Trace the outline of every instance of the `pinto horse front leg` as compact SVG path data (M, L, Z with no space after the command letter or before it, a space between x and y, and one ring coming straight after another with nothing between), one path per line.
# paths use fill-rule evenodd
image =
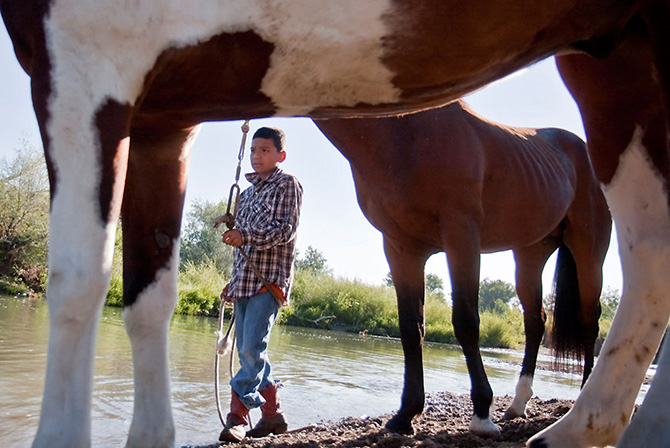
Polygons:
M116 226L118 219L126 166L129 107L108 100L89 110L84 107L58 114L54 113L49 117L40 106L39 91L37 97L38 120L44 136L52 192L50 222L49 257L49 274L47 294L50 328L45 387L38 430L33 447L85 447L90 445L91 429L90 418L94 351L99 317L109 285ZM63 88L61 95L52 100L52 110L64 109L75 99L66 95L67 89Z
M197 128L190 128L171 132L163 128L155 131L145 129L132 131L128 173L122 211L124 267L124 310L123 315L132 346L135 394L133 418L126 447L169 447L173 445L175 433L171 406L168 355L168 336L169 324L177 299L177 277L179 262L179 238L188 164L192 144Z
M385 424L388 430L398 433L409 434L413 433L412 419L423 411L425 396L423 376L422 353L423 340L425 335L424 320L424 298L425 290L424 265L427 258L410 254L402 245L392 243L385 235L384 240L384 248L389 265L397 296L399 324L405 364L403 389L400 410Z

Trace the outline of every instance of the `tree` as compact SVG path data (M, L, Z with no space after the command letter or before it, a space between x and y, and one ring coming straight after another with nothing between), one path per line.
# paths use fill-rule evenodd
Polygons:
M180 260L182 266L188 262L198 265L209 260L214 261L216 268L222 272L228 272L232 271L233 255L233 249L221 242L221 235L225 229L221 227L215 229L212 225L214 218L226 212L226 203L222 201L215 204L207 201L203 202L196 200L192 205L187 215L183 229L181 241Z
M428 273L425 278L426 284L426 291L430 292L434 294L438 297L443 299L444 295L443 288L444 288L442 279L436 274ZM383 285L390 287L394 287L392 276L390 271L389 271L383 281Z
M316 273L327 274L331 272L331 268L328 268L327 261L323 254L319 251L311 246L307 247L304 257L301 257L299 251L296 255L296 259L295 264L296 270L309 271Z
M439 298L443 299L444 297L443 286L443 282L441 278L437 275L432 273L426 274L426 290L433 293Z
M389 287L393 287L394 286L392 276L390 271L389 271L383 281L384 285Z
M0 161L0 276L10 283L21 283L35 292L42 292L46 281L48 240L49 188L45 162L42 152L23 141L21 147L16 150L14 159L8 162L4 159Z
M435 293L439 293L443 291L443 281L439 276L435 274L430 273L426 275L426 288L427 290Z
M491 280L487 278L480 282L479 291L479 312L489 311L501 313L508 309L510 301L516 297L515 287L511 284L500 280Z
M621 297L620 293L618 290L607 287L602 291L600 299L602 312L600 317L611 320L613 319Z

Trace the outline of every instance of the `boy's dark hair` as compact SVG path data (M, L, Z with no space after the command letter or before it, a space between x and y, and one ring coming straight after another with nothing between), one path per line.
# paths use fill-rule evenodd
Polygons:
M253 139L258 138L272 139L279 153L284 150L285 142L285 136L284 132L280 129L272 127L260 127L253 135Z

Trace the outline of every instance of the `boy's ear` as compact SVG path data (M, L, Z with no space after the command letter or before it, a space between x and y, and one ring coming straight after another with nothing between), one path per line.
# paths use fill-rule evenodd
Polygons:
M280 153L280 157L279 161L282 162L286 159L286 151L281 151Z

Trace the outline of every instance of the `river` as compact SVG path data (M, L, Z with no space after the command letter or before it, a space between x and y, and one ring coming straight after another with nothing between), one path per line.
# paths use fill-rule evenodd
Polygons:
M398 410L403 379L402 349L398 340L387 338L284 326L277 326L273 332L269 350L275 378L285 383L280 396L291 428L347 416L377 416ZM28 447L36 430L44 381L48 327L47 307L42 300L0 296L0 444L4 447ZM221 428L215 404L213 377L216 319L190 316L173 316L170 333L170 348L173 406L178 446L214 443ZM130 345L124 329L120 309L105 307L100 325L95 361L92 418L93 447L122 447L131 422L133 385ZM427 343L424 350L424 373L427 392L444 391L468 394L470 385L463 356L458 347ZM482 350L489 379L496 395L514 394L521 353L505 350ZM536 374L534 389L539 398L577 398L580 382L578 375L539 370ZM226 412L229 402L228 359L221 362L222 404ZM253 422L260 418L257 410L252 412Z

